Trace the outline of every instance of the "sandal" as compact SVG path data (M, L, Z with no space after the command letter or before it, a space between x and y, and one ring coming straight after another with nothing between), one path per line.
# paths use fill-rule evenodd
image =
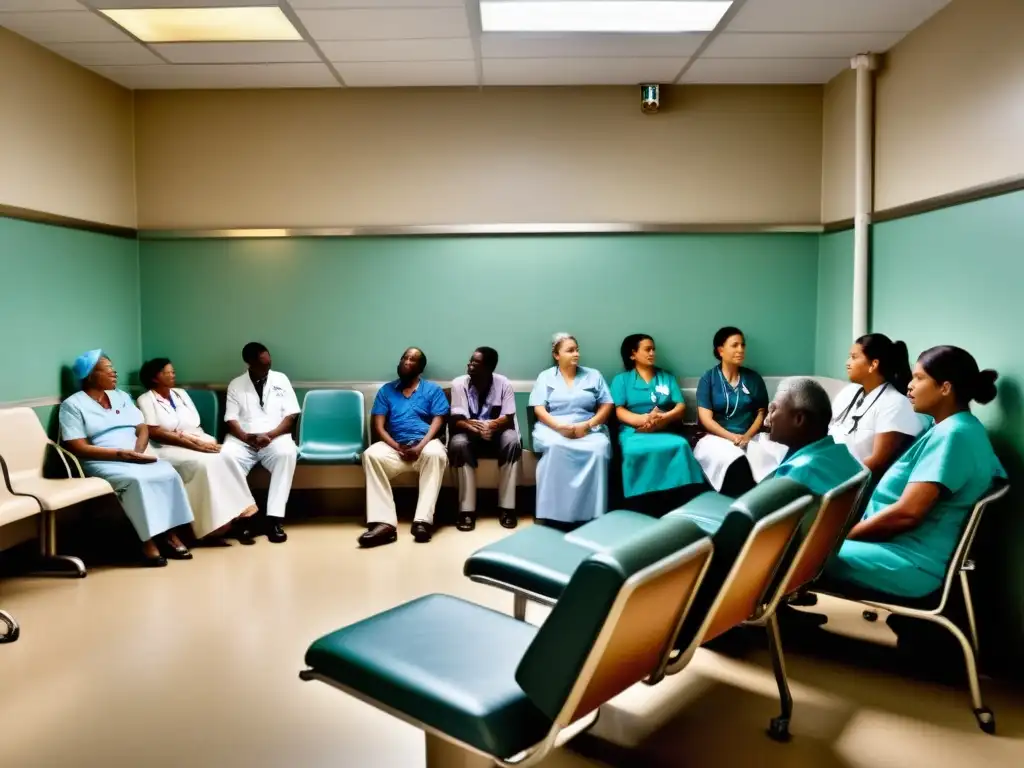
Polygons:
M476 521L476 517L474 513L463 512L458 515L456 527L459 531L471 531L475 529Z

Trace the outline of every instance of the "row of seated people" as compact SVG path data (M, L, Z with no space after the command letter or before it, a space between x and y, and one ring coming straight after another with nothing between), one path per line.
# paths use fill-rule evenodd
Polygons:
M225 417L228 435L222 448L199 427L199 415L185 391L176 388L171 362L161 358L144 365L142 380L149 388L134 407L128 395L117 390L116 371L99 349L79 357L73 369L83 389L61 406L61 434L67 446L85 461L86 472L111 480L143 543L147 563L165 563L159 548L171 557L189 557L174 528L191 522L197 537L233 534L251 543L256 506L244 477L258 461L271 471L266 535L274 542L286 539L281 524L297 457L292 432L299 405L287 376L272 369L269 350L253 342L242 350L249 370L229 385ZM617 405L624 494L633 497L681 487L713 488L735 497L772 472L793 448L761 432L769 410L763 378L744 366L745 338L731 326L716 333L713 349L721 364L704 374L698 387L699 421L706 432L694 447L672 427L682 421L684 405L675 377L656 366L656 348L650 335L633 334L620 347L625 371L614 378L610 391L599 372L579 365L579 347L573 336L557 333L551 346L556 365L539 375L529 401L535 411L534 446L542 456L537 471L537 520L571 525L585 522L604 513L610 443L605 423ZM474 468L479 457L494 456L500 463L499 510L502 525L515 527L515 476L521 452L511 383L496 372L497 352L484 346L472 354L466 375L453 382L451 404L437 385L422 378L427 356L416 347L405 351L398 365L398 379L380 388L371 411L375 441L362 457L367 479L367 531L359 540L364 547L387 543L398 536L390 478L410 469L420 474L420 494L412 532L417 541L430 540L436 498L448 460L460 473L460 530L472 529L475 517ZM847 365L852 384L831 403L829 433L879 476L926 426L902 391L910 378L906 346L875 333L854 343ZM924 354L937 376L955 373L959 378L940 379L948 401L964 405L964 431L988 441L980 424L970 416L966 401L994 397L994 372L979 372L971 355L954 348L937 348ZM447 451L436 438L448 420L451 434ZM981 383L964 399L971 375ZM933 543L917 541L917 549L931 549Z
M427 766L536 763L561 739L589 726L611 697L642 680L652 685L686 667L698 647L743 624L765 625L782 709L768 731L775 740L788 740L792 704L781 647L777 606L806 587L845 594L846 586L891 610L934 620L956 635L964 653L976 719L984 732L995 733L994 715L982 702L976 670L977 637L964 570L959 571L974 645L943 613L955 569L962 569L966 551L956 541L969 542L982 508L1003 493L1004 474L980 422L969 412L971 401L988 402L995 396L995 372L981 371L967 351L947 345L922 352L908 384L906 403L929 422L899 432L866 409L879 405L890 382L872 380L838 412L821 385L810 379L794 379L777 395L771 409L770 440L786 452L771 477L735 501L719 493L704 493L660 519L619 510L562 531L536 525L487 545L467 559L463 572L473 580L513 592L515 619L448 595L426 595L327 634L309 646L300 679L324 681L426 731ZM847 436L872 419L879 429L871 439L838 440L829 433L853 411L860 413ZM449 638L454 631L466 641L458 658L416 652ZM528 599L553 607L540 629L525 622ZM870 492L872 474L857 456L857 450L888 464ZM940 594L931 610L914 610L901 598ZM851 379L859 357L878 340L860 339L851 356ZM865 370L879 376L880 358L866 359ZM914 442L902 454L898 443Z

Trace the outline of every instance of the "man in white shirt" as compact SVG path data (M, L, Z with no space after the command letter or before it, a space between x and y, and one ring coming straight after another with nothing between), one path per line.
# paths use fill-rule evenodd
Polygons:
M222 450L236 461L247 475L258 462L271 473L266 514L267 518L266 533L269 541L280 544L288 539L281 525L290 491L297 459L297 449L292 436L295 420L301 409L289 380L283 373L271 370L271 356L266 347L259 342L250 342L243 347L242 356L249 370L231 382L227 392L225 418L228 431ZM240 529L238 539L244 543L252 543L252 531Z

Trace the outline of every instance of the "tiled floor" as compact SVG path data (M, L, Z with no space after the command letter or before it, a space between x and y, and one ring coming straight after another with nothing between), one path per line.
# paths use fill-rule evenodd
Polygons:
M447 592L504 610L512 608L510 596L465 580L460 565L471 551L506 532L488 519L471 535L444 528L430 545L413 545L404 523L398 545L362 552L354 544L361 527L354 523L318 520L290 526L288 544L196 550L195 560L159 570L93 569L84 581L12 578L0 582L0 606L15 614L23 626L19 642L0 646L0 765L7 767L178 766L326 768L420 768L424 761L422 733L327 686L297 680L306 646L321 634L426 592ZM739 659L701 650L689 669L657 686L632 688L604 710L592 737L578 744L585 757L563 750L543 765L558 768L598 766L763 766L767 768L1024 766L1024 694L984 682L987 699L997 714L1000 737L988 737L976 729L965 690L909 681L888 673L790 654L788 661L796 702L792 743L780 746L762 734L777 705L774 683L764 652ZM541 620L544 612L531 610L530 620Z

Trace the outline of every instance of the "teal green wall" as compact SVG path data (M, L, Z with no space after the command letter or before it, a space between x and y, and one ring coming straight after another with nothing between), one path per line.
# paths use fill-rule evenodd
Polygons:
M845 379L845 363L852 337L853 242L853 230L822 235L819 239L818 266L816 337L814 371L816 375Z
M121 373L137 371L141 359L138 246L135 240L0 217L0 326L5 362L0 367L0 402L59 396L68 382L62 382L62 366L69 365L80 352L100 346L109 351Z
M473 347L490 344L500 351L502 372L514 378L531 378L550 362L548 342L553 331L568 330L579 337L584 363L613 374L622 368L617 349L624 334L641 331L657 337L660 362L680 375L697 375L713 364L710 339L721 324L737 324L749 334L749 364L767 376L811 371L814 367L818 242L816 234L704 235L646 235L368 238L151 241L140 242L144 356L170 356L186 382L224 382L241 372L240 348L249 340L261 340L271 348L276 367L298 380L378 380L392 377L401 351L409 345L423 346L429 357L429 375L443 379L462 373Z
M954 344L968 349L983 367L994 368L1000 373L998 398L990 405L972 409L987 424L994 444L1011 475L1014 497L987 521L977 577L984 586L977 599L987 620L983 626L982 648L986 646L985 628L990 646L1019 672L1024 671L1024 519L1020 513L1024 492L1024 358L1017 335L1024 329L1024 191L877 225L874 229L872 273L872 328L906 341L912 356L935 344Z

